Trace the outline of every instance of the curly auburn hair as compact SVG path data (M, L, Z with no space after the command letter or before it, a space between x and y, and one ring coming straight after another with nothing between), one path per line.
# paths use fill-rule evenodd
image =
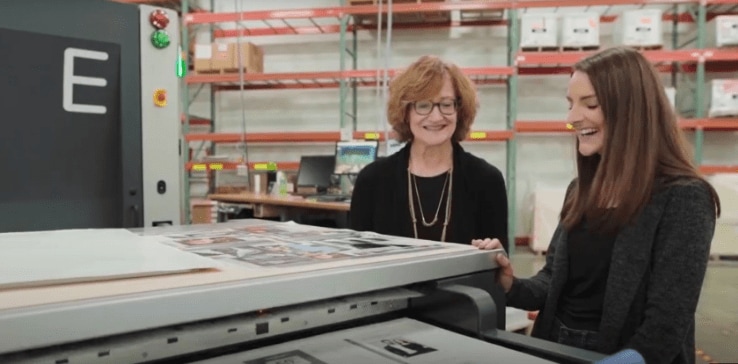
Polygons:
M478 105L476 89L470 79L456 65L446 62L435 56L426 55L421 57L393 79L389 86L389 99L387 108L388 116L388 121L397 134L397 140L401 142L411 141L413 137L408 121L409 106L412 102L432 99L439 93L443 86L445 77L450 77L457 98L457 118L456 129L451 140L458 142L466 138L476 115Z

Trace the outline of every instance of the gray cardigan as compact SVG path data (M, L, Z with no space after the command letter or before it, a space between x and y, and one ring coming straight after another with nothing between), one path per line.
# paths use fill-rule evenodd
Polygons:
M695 363L695 313L705 273L716 220L715 206L708 188L703 181L681 179L655 192L651 201L633 223L618 233L613 249L599 333L599 351L608 354L630 347L641 353L648 363ZM548 340L557 307L568 274L567 232L560 224L553 236L547 253L545 267L530 279L516 279L507 295L508 305L531 311L540 310L532 332L533 336Z

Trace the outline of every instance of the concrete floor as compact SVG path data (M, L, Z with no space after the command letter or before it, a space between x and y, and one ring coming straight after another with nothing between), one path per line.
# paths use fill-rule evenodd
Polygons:
M738 363L738 261L711 261L708 268L696 314L696 364L719 363ZM542 267L545 257L536 255L525 247L517 247L512 259L516 277L527 277L534 274Z

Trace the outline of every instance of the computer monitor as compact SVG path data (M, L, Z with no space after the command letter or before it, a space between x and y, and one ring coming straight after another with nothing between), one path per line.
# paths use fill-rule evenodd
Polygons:
M367 165L376 160L378 151L378 141L341 141L336 144L335 165L334 174L357 174Z
M303 187L314 187L318 191L324 191L330 186L331 180L331 174L333 173L335 166L335 156L331 155L312 155L301 157L296 184L298 188Z

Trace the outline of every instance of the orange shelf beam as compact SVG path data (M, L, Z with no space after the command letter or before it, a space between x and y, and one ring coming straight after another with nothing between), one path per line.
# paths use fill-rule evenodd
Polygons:
M738 118L707 118L703 119L685 119L680 121L681 128L691 130L701 129L702 130L709 130L738 131Z
M693 129L712 130L738 130L738 118L708 118L704 119L683 119L678 122L682 129L695 130ZM516 132L523 133L560 132L573 132L567 126L565 121L552 120L550 121L516 121L515 126Z
M700 172L704 174L708 174L731 173L738 173L738 165L731 165L733 166L727 165L723 166L719 165L703 165L699 167Z
M423 3L396 3L392 5L392 12L395 14L425 12L437 12L459 10L475 11L484 10L496 10L550 7L592 6L635 5L666 4L697 4L700 0L518 0L516 1L457 2ZM273 10L221 13L198 13L188 14L183 17L184 24L201 24L225 22L300 19L331 18L339 19L342 15L375 15L380 9L377 5L359 5L355 6L312 8L281 10ZM734 0L707 0L708 4L732 4ZM387 13L389 7L385 5L381 8L383 13ZM680 19L687 16L680 14Z
M341 140L339 132L294 132L292 133L218 133L188 134L185 138L187 142L208 141L218 143L239 143L243 134L245 142L273 143L288 142L336 142ZM472 131L467 139L469 141L504 141L512 138L513 132L504 130L494 131ZM385 141L384 133L379 131L358 131L353 133L353 139L363 139ZM391 132L389 137L393 138L395 134Z
M218 143L238 143L242 141L242 135L245 142L259 142L263 143L268 142L276 143L285 142L334 142L340 140L340 132L301 132L299 133L218 133L196 134L187 134L185 138L187 142L202 141L208 141Z
M190 125L206 126L211 124L211 121L208 119L196 117L190 117L189 122ZM185 119L184 115L182 115L180 119L183 124Z
M186 171L209 171L236 170L239 165L243 165L243 162L202 162L190 161L185 164ZM299 162L249 162L247 167L251 170L266 170L268 164L275 163L278 170L297 170L299 167Z
M312 26L295 26L289 25L280 27L272 26L268 26L261 28L225 29L217 29L213 31L213 38L223 38L243 36L299 35L332 34L340 32L340 26L337 22L336 24L324 24ZM487 26L504 26L508 24L507 20L481 20L441 22L403 23L395 23L391 26L396 30L403 29L410 29L415 30L433 28L464 27ZM665 13L661 20L670 22L676 19L680 23L691 23L695 21L691 14L686 12L681 14ZM376 30L376 24L352 24L347 27L347 32L351 32L355 30ZM600 23L612 23L617 19L617 15L604 15L600 17ZM708 13L707 18L709 20L720 14L712 13ZM386 28L386 24L383 24L382 28Z
M738 49L734 48L729 49L713 49L705 50L703 54L705 58L705 60L709 62L714 61L738 61ZM738 2L734 2L737 6L738 6Z
M513 138L513 131L501 130L494 130L490 131L471 131L465 141L505 141ZM383 141L386 139L383 132L367 131L358 131L353 134L354 139L376 140ZM396 135L392 130L390 133L390 138L394 138Z
M344 15L372 15L377 14L379 6L375 5L362 5L358 6L352 6L279 10L251 11L239 13L235 12L225 13L194 13L183 16L184 24L201 24L225 22L272 20L331 18L338 19ZM442 3L420 3L392 4L392 10L393 14L406 13L450 11L455 10L484 10L507 9L513 6L511 1L496 1L494 2ZM382 9L384 14L388 12L388 6L384 5Z
M240 36L261 36L284 35L307 35L340 33L340 26L337 22L336 24L324 24L312 26L287 26L275 27L277 26L258 28L244 28L239 30L233 29L218 29L213 31L213 38L219 38L238 37L240 32ZM454 21L441 23L437 22L409 23L394 23L392 26L394 30L403 29L417 30L422 29L437 28L487 26L503 26L508 24L507 20L476 20L472 21ZM376 30L376 24L353 24L347 26L347 32L351 32L355 30ZM384 24L382 28L387 28Z
M701 55L705 56L703 60L717 60L717 57L738 60L738 52L727 52L712 50L651 50L642 52L648 59L655 63L670 62L690 62L695 63L701 60ZM573 51L571 52L519 52L516 58L516 62L519 66L528 65L571 65L588 56L597 51Z
M563 132L570 133L574 130L567 128L567 122L563 121L515 121L515 131L521 133L542 133L557 132L555 133Z
M517 0L514 4L514 8L531 8L554 7L588 6L604 6L627 5L644 5L667 4L696 4L700 2L697 0Z
M241 162L200 162L193 161L185 163L185 167L187 171L212 171L233 170L237 169L238 166L244 164ZM738 165L727 165L723 166L719 165L703 165L698 168L702 174L738 173ZM277 170L295 170L299 169L299 162L287 161L283 161L281 162L275 162ZM249 162L248 165L250 170L266 170L266 166L271 162Z
M341 80L348 80L360 86L376 86L378 70L350 70L348 71L272 73L247 73L243 75L244 89L275 89L294 88L298 89L311 88L338 88ZM503 83L507 77L514 73L514 69L510 67L479 67L475 68L461 68L475 83L482 84ZM210 83L218 84L219 90L238 90L241 76L237 73L212 74L202 73L200 74L191 74L186 77L187 84ZM397 71L393 69L388 71L389 78L394 76Z

